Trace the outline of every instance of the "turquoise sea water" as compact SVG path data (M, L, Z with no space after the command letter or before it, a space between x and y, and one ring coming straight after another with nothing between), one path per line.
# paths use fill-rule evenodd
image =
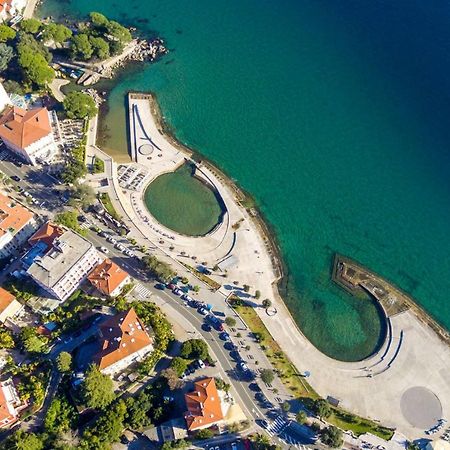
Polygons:
M200 0L130 1L98 0L45 0L41 15L85 14L94 9L146 32L155 31L166 39L171 53L158 64L128 70L111 93L109 102L107 147L126 152L124 94L129 88L156 91L164 114L180 139L207 156L252 194L276 233L288 268L287 302L299 325L312 342L329 355L344 359L357 359L370 354L379 338L380 324L374 305L351 299L329 281L331 257L337 251L358 260L408 292L441 323L450 329L450 238L450 129L448 122L450 115L450 7L445 0L374 0L275 0Z

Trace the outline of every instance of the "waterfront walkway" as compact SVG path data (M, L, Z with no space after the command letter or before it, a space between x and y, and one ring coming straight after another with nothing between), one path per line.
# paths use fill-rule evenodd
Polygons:
M213 234L194 238L175 234L175 241L167 240L144 222L138 212L144 212L150 223L157 225L159 230L164 229L146 210L141 193L133 193L119 187L117 180L115 163L107 156L106 168L112 191L112 201L125 218L125 222L148 240L148 246L154 249L156 255L171 263L181 275L188 272L181 262L193 265L203 260L210 267L226 258L230 260L225 279L220 272L210 276L223 286L216 294L208 291L203 284L200 296L208 302L219 305L224 303L225 297L237 288L232 281L237 281L240 289L246 284L252 287L249 293L240 290L241 295L257 305L265 298L271 298L278 312L275 316L268 316L263 308L254 308L269 330L300 372L310 371L309 383L324 397L331 396L340 400L341 406L361 415L378 420L384 425L394 427L412 439L424 436L424 430L412 425L404 415L401 407L402 397L405 392L417 386L423 387L435 394L441 404L443 417L450 418L450 378L447 371L450 366L450 350L429 328L425 326L408 310L391 317L391 335L377 354L365 361L356 363L347 363L334 360L321 353L305 338L296 325L278 294L276 287L277 276L265 238L258 225L248 211L240 206L236 192L220 173L205 165L200 166L203 173L212 182L225 204L228 216L222 225ZM156 106L147 98L136 99L140 121L146 133L136 138L149 139L159 148L148 155L136 153L137 163L144 165L150 172L149 181L159 175L176 169L189 155L189 151L163 133L159 118L154 117ZM260 301L254 298L255 289L261 292ZM132 110L134 99L130 104Z

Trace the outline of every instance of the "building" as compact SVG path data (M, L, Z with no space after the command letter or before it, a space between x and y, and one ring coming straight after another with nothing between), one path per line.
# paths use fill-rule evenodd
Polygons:
M16 300L15 296L1 287L0 288L0 323L5 324L9 320L13 318L21 311L23 307L21 303Z
M134 308L115 315L101 325L100 330L100 336L101 350L94 357L94 361L98 365L101 372L106 374L111 375L124 369L133 363L141 360L153 350L152 338L148 334L144 325L135 313Z
M117 264L108 259L106 259L96 267L88 276L88 280L101 294L112 297L117 296L125 285L130 282L130 277L128 273L120 268Z
M193 431L219 424L225 418L222 409L221 400L213 378L205 378L194 383L194 389L192 392L185 394L185 399L187 407L187 411L185 414L185 418L188 430Z
M0 21L5 21L10 19L18 14L25 8L26 4L26 0L0 0Z
M12 378L0 383L0 429L7 427L14 423L18 420L19 413L22 409L26 407L26 404L21 401L19 396L16 390Z
M0 113L4 111L7 106L11 106L13 104L12 103L9 96L4 88L2 83L0 83ZM0 9L1 7L1 1L3 0L0 0ZM1 16L1 11L0 14Z
M46 246L35 255L34 260L28 261L29 266L27 270L28 275L41 287L53 297L62 302L68 298L81 284L102 259L92 243L74 231L50 222L45 224L30 238L28 242Z
M0 194L0 258L4 258L10 256L22 247L30 236L34 233L37 227L37 223L33 212L18 202L4 195Z
M49 112L46 108L36 108L28 110L23 109L16 106L8 106L3 112L0 117L0 137L8 149L28 163L35 165L40 161L47 161L52 158L57 151L57 146L54 139Z

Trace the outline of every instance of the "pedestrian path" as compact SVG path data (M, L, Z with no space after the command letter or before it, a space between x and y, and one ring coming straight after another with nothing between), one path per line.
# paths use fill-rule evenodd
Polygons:
M152 294L151 291L144 286L138 283L135 287L133 291L133 295L137 296L143 299L145 299L151 297Z
M275 420L268 425L267 429L268 435L273 436L282 432L284 428L288 425L288 421L281 416L278 416Z

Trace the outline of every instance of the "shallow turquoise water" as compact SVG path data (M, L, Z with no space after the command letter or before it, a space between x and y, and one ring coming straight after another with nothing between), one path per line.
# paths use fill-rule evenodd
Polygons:
M253 195L278 237L288 269L287 303L302 329L315 345L330 355L344 359L357 359L370 354L379 338L380 325L375 306L350 298L329 282L331 257L335 251L353 257L406 290L441 323L450 329L450 242L449 129L450 8L444 0L425 2L419 0L375 1L292 0L194 1L181 0L116 2L103 0L73 0L62 3L57 0L45 0L42 15L58 12L87 14L92 8L148 32L154 30L165 37L172 51L162 62L128 71L110 95L108 120L108 147L126 152L124 94L129 89L156 91L166 117L180 139L209 157Z
M220 205L212 191L199 180L192 176L192 169L186 165L171 173L163 174L150 183L145 192L145 201L150 212L160 223L173 230L189 236L201 236L207 234L219 223L222 213Z

